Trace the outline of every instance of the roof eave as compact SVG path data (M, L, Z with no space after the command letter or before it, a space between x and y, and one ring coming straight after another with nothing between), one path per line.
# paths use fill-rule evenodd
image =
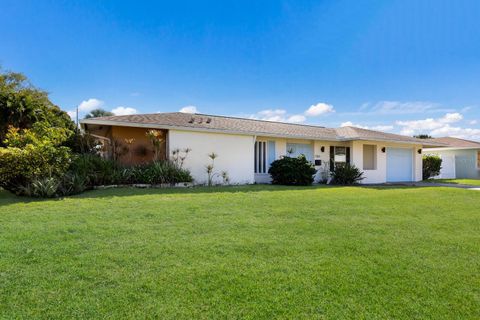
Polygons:
M430 151L438 151L459 150L473 150L480 149L480 146L476 147L456 147L448 146L446 147L440 147L426 148Z
M404 144L422 145L423 148L428 148L426 147L432 146L439 147L444 145L442 144L434 144L430 143L426 144L422 141L407 141L392 139L376 138L374 139L362 137L358 137L348 138L343 137L339 139L341 140L339 141L378 141L395 143Z

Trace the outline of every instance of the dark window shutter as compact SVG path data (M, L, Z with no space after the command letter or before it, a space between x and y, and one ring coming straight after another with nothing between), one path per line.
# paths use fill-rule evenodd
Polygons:
M334 170L334 146L330 146L330 171L333 172Z
M350 164L350 147L347 147L346 150L346 163L349 164Z

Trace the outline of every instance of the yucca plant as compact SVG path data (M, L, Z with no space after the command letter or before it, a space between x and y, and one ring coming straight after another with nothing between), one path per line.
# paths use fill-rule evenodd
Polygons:
M345 185L351 185L359 183L360 181L364 179L363 172L358 169L355 165L346 163L340 163L335 166L335 170L332 174L332 184Z
M27 196L34 197L50 198L56 196L60 185L60 181L54 177L46 177L44 178L39 178L35 179L26 185L19 188L20 193Z

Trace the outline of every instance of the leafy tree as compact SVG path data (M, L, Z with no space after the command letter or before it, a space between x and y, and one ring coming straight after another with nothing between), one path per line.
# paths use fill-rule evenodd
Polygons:
M34 87L23 74L14 72L4 71L0 67L0 146L5 145L3 141L5 140L8 129L10 126L21 129L31 128L35 122L42 122L51 127L55 127L64 128L71 131L75 130L75 125L68 114L52 103L49 99L47 93Z
M112 112L104 110L104 109L99 108L93 110L88 114L84 117L85 119L92 118L108 116L112 116L116 115Z
M432 139L432 136L431 136L427 134L418 134L420 135L415 135L412 137L419 139Z

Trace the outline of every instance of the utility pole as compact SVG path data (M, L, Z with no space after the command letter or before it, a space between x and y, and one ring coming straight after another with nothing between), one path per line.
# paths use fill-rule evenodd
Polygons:
M79 130L79 114L78 105L76 108L76 127L78 133Z

